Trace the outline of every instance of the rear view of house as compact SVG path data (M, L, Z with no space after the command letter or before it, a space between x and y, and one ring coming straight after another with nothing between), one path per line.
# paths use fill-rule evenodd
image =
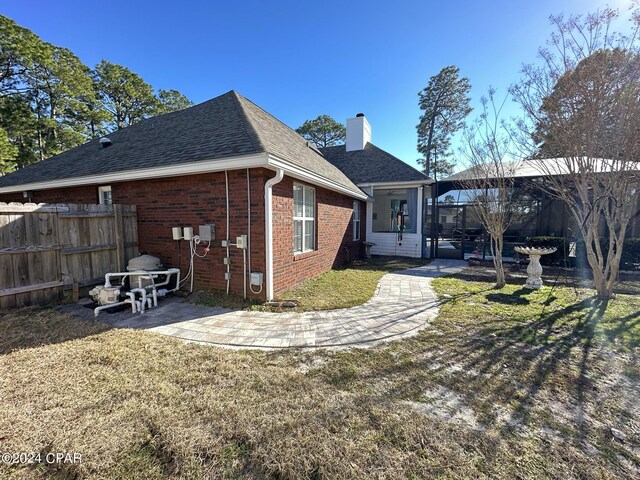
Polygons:
M164 265L188 270L189 248L174 238L190 227L197 234L201 225L212 225L214 238L205 257L194 261L194 288L226 290L269 299L303 281L360 256L366 239L376 244L373 253L412 256L422 256L422 198L429 179L405 163L371 144L371 128L362 114L347 121L347 145L319 150L277 119L233 90L216 98L184 110L151 118L0 178L0 201L46 203L111 203L137 206L139 251L159 257ZM239 250L236 239L246 237L246 252Z
M354 231L352 219L364 217L367 195L299 135L247 99L233 91L185 110L148 119L109 135L108 139L96 140L0 178L0 202L25 201L25 197L36 203L117 203L137 205L139 250L161 258L162 263L187 270L188 250L172 237L172 227L193 227L197 233L199 225L215 225L215 239L206 258L195 261L195 288L225 289L228 283L232 292L241 293L244 287L245 271L262 273L263 284L253 286L259 297L268 298L360 254L361 242L365 240L364 224L359 222L359 231ZM247 237L247 267L238 248L229 248L229 261L221 240L233 242L243 234Z

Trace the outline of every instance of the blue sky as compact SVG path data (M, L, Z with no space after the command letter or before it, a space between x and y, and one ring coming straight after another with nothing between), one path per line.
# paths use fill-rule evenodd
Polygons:
M293 128L325 112L341 122L363 111L372 125L373 143L413 165L417 156L415 127L418 121L417 94L441 68L454 63L471 81L474 106L491 85L505 94L508 85L517 80L521 64L535 61L537 49L545 43L551 31L548 20L549 14L588 12L608 5L625 10L631 0L613 0L607 3L594 0L543 0L355 1L224 1L112 0L106 2L59 0L3 0L0 12L36 33L46 41L69 48L91 68L103 58L127 66L157 88L176 88L197 103L235 89Z

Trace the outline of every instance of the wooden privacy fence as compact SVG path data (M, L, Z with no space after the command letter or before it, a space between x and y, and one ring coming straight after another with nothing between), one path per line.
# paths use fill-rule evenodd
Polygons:
M42 204L0 203L0 308L46 303L61 296L64 289L76 282L81 286L99 282L106 273L124 270L129 259L137 255L137 226L136 207L129 205L76 205L66 204L52 205Z

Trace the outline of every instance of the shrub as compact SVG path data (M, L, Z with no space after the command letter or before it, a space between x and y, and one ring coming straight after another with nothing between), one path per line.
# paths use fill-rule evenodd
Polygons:
M636 237L634 238L627 238L624 243L620 266L621 270L640 270L640 238Z
M575 267L575 258L569 257L570 240L562 237L542 236L536 237L528 237L526 240L526 245L530 247L556 247L557 249L555 253L541 256L541 265L550 266L565 267L565 255L566 257L566 267Z
M563 237L540 236L538 237L528 237L526 241L527 246L536 247L556 247L557 251L552 254L542 256L541 261L542 265L551 266L557 266L561 267L565 266L565 254L566 256L566 267L584 266L588 266L584 244L582 240L577 240L576 253L576 257L569 257L570 246L571 240ZM624 242L620 265L620 270L640 270L640 238L635 237L633 238L626 238ZM606 256L608 249L608 239L602 238L600 244L603 252Z

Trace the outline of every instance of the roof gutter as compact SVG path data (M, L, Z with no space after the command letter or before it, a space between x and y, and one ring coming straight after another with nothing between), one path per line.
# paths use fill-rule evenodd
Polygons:
M367 200L368 196L358 188L352 189L270 154L262 153L258 154L220 159L214 159L164 166L85 176L75 177L0 187L0 194L9 193L81 186L88 185L100 185L137 180L142 180L227 171L237 169L258 168L263 167L275 170L282 169L287 175L361 200Z
M128 181L170 177L223 171L227 170L253 168L267 166L268 156L264 153L223 159L214 159L164 166L93 175L29 183L4 187L0 187L0 194L5 193L19 192L29 190L39 190L97 184L105 184Z
M370 186L379 187L402 186L406 187L415 186L430 185L436 182L431 178L423 180L419 180L394 182L373 182L359 183L357 187L372 187Z
M359 189L350 189L334 181L298 166L274 155L268 154L268 165L272 168L285 170L286 174L291 177L311 183L346 195L357 199L364 200L368 200L368 195Z

